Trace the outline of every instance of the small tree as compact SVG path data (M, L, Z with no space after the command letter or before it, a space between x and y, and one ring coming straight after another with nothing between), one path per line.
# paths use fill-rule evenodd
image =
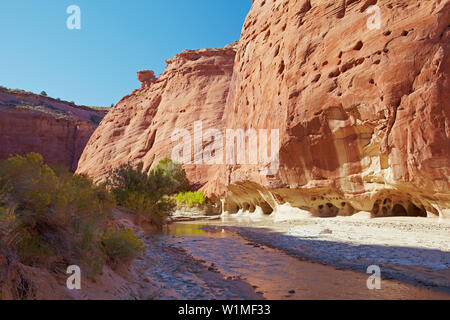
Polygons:
M160 162L157 167L148 174L143 169L143 164L141 163L134 167L131 163L123 164L111 172L107 183L110 187L113 194L118 204L119 204L136 214L144 216L150 220L156 226L161 227L175 207L175 203L167 196L180 192L189 190L189 182L186 177L186 174L181 165L173 163L170 159L165 159Z
M159 163L155 168L152 173L156 179L161 179L160 185L164 190L164 194L168 195L172 195L180 192L184 192L189 191L190 187L190 183L187 178L186 173L181 164L173 162L170 158L165 158L159 162Z
M47 93L44 91L43 91L39 94L42 96L47 97Z

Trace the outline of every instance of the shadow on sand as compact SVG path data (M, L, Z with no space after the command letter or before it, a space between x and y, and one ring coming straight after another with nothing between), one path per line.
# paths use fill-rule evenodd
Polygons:
M339 270L352 270L358 272L365 273L370 265L378 265L381 269L383 279L392 279L414 285L441 291L450 294L450 252L420 248L393 246L371 245L354 245L350 243L328 241L312 236L308 237L292 236L284 234L265 228L236 227L228 226L223 228L229 231L233 232L250 241L262 244L268 247L282 251L298 259L332 266Z

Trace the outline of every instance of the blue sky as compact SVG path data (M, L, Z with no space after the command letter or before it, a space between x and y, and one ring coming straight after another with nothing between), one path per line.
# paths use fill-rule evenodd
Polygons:
M109 105L117 102L124 96L140 86L136 78L136 70L152 69L158 74L164 71L166 59L185 49L211 48L222 47L239 39L243 23L251 5L251 0L114 0L41 0L0 0L0 85L10 88L22 89L38 93L45 90L49 96L87 105ZM69 30L66 25L66 20L70 15L65 10L71 5L78 5L81 10L81 30Z

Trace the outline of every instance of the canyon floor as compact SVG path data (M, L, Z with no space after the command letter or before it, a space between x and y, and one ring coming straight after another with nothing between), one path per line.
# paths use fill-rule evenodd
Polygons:
M177 212L176 221L160 232L145 231L133 224L129 216L116 211L116 222L134 228L147 245L146 253L125 269L114 272L107 272L93 283L85 283L84 288L71 297L77 299L199 300L328 299L441 299L450 300L450 254L449 241L450 221L430 218L388 218L370 219L367 214L359 214L353 217L322 218L304 217L295 219L277 216L233 215L210 217L196 217L190 212ZM366 287L369 276L366 272L369 265L378 265L381 269L381 290L370 290Z
M437 219L395 218L369 219L363 214L355 217L322 219L314 218L305 218L293 221L276 221L270 217L231 216L211 218L172 224L163 233L143 235L148 246L145 257L137 262L138 272L152 289L139 296L145 299L234 299L238 300L253 299L450 299L450 274L449 270L450 256L448 242L450 222ZM382 284L380 290L369 290L366 283L369 276L366 272L369 265L378 265L381 269ZM180 220L192 220L192 217L179 217Z

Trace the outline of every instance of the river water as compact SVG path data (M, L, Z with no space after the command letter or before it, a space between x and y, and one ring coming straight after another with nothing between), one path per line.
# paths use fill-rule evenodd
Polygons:
M169 226L160 239L176 247L181 247L197 259L202 260L211 265L226 277L239 277L251 285L267 299L289 299L293 300L304 299L450 299L449 294L391 280L382 280L380 290L368 290L367 281L370 275L348 270L338 270L330 266L300 260L281 251L248 241L236 234L210 224L194 223L177 223Z

